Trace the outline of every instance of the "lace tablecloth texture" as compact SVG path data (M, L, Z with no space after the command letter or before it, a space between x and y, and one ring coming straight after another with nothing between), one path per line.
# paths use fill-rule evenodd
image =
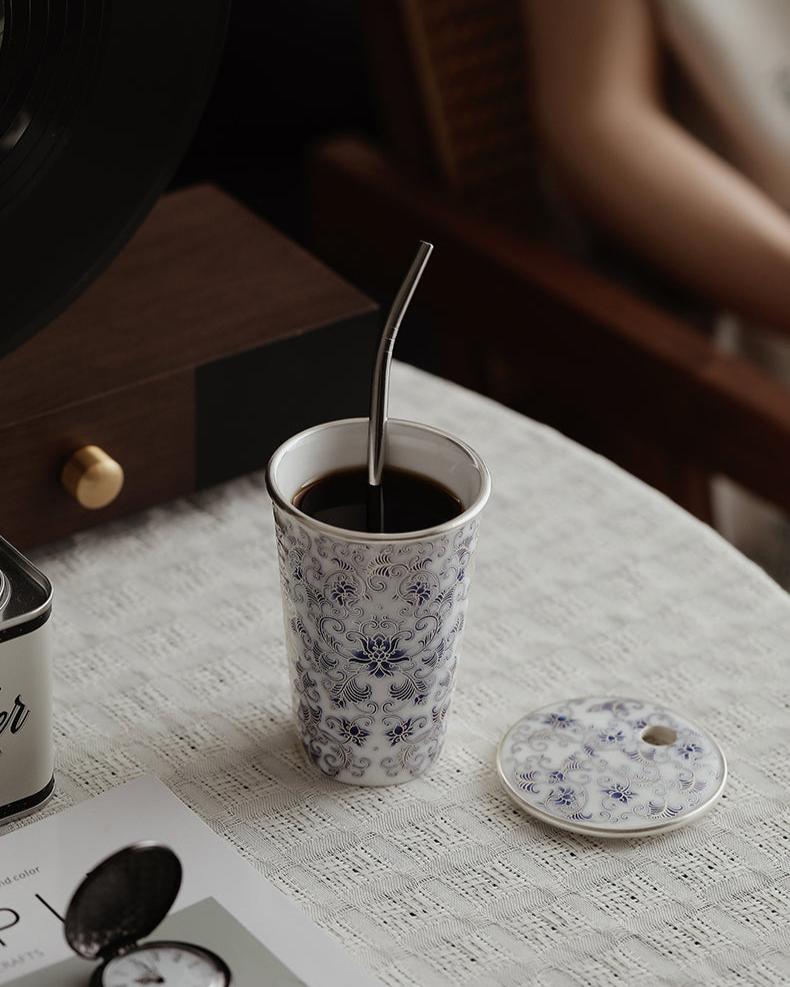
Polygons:
M390 789L351 788L324 779L302 761L291 720L271 511L260 473L42 550L35 557L55 583L57 795L45 812L54 812L147 771L156 774L257 868L389 985L700 985L790 984L790 598L709 529L633 478L555 433L474 394L399 364L394 371L392 413L437 424L466 438L488 460L495 490L483 519L477 567L447 744L439 763L424 778ZM728 753L731 775L723 801L698 824L651 840L607 842L551 831L519 813L500 789L494 767L496 746L504 730L525 711L563 697L603 693L644 696L677 708L715 733Z

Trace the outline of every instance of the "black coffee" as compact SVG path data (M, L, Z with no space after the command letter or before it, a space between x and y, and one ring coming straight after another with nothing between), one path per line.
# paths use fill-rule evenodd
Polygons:
M371 490L367 482L367 471L363 466L327 474L300 489L293 500L295 506L315 519L339 527L352 530L395 533L419 530L443 524L463 512L462 504L448 489L424 476L410 471L385 467L379 495L370 496Z

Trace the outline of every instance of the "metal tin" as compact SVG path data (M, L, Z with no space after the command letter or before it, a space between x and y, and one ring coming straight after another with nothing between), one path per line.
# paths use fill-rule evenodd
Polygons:
M48 800L54 788L54 754L52 732L52 671L50 629L52 590L50 582L40 571L5 540L0 537L0 825L33 811Z

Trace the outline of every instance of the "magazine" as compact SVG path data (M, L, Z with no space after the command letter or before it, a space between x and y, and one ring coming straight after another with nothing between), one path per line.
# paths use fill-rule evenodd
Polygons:
M0 983L21 987L85 987L99 983L108 987L135 987L139 984L161 984L167 987L214 987L228 982L234 987L375 987L378 982L268 881L261 876L156 778L143 777L0 838ZM121 903L111 900L117 884L104 882L110 899L106 907L90 902L66 912L77 888L90 884L105 859L123 860L125 879L141 858L157 865L134 886L146 889L166 879L155 853L181 864L182 880L176 897L163 920L135 947L135 937L118 947L118 914L128 916L129 885ZM80 929L77 945L86 952L98 951L94 959L78 955L67 941L66 931L75 925L75 912ZM131 862L126 848L135 845Z

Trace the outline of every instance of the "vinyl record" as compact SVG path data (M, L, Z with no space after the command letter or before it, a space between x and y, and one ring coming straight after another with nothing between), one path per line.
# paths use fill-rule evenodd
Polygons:
M218 65L226 28L228 0L0 0L0 357L50 321L100 273L139 225L175 170L200 117Z

